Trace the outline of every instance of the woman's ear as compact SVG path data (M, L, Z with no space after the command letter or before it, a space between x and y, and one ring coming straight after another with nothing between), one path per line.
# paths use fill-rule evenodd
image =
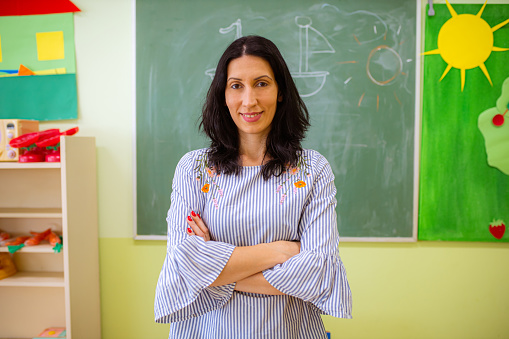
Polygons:
M282 102L283 100L283 96L280 94L278 94L278 102Z

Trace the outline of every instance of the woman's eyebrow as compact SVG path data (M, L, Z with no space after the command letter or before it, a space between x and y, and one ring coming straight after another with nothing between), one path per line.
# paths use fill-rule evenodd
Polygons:
M271 79L269 80L273 80L270 76L266 75L261 75L263 76L260 76L254 79L254 80L258 80L265 77Z
M266 75L261 75L263 76L260 76L254 79L254 80L258 80L262 78L267 78L271 80L273 80L270 76ZM242 81L242 79L233 77L231 77L227 79L227 81L234 80L238 81Z

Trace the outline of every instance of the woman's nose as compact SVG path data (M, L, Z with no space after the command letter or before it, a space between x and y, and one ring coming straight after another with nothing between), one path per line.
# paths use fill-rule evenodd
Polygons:
M255 91L251 88L247 87L244 91L242 99L243 101L243 106L248 107L250 107L255 106L257 102L256 95Z

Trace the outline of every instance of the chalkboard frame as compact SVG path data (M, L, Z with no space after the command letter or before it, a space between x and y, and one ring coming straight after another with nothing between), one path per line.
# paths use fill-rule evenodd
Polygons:
M415 112L413 145L414 150L413 169L413 209L411 231L411 235L403 237L357 237L341 236L341 241L346 242L391 242L400 243L417 241L419 194L419 177L420 155L421 133L421 85L422 81L421 76L422 64L421 50L422 46L421 37L423 9L424 6L421 0L414 0L416 4L415 67L415 91L414 114ZM138 185L137 180L137 134L136 130L137 108L137 84L136 75L137 59L136 55L137 51L136 36L137 29L136 10L136 6L137 0L132 0L133 6L134 66L133 127L133 238L136 240L167 240L166 235L141 234L138 229L137 202L138 193L137 189Z

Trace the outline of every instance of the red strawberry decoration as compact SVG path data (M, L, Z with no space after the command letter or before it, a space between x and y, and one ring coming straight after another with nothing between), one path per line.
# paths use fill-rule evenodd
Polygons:
M495 237L495 238L500 240L504 235L506 228L506 227L503 221L501 220L497 220L490 223L489 228L490 233Z

